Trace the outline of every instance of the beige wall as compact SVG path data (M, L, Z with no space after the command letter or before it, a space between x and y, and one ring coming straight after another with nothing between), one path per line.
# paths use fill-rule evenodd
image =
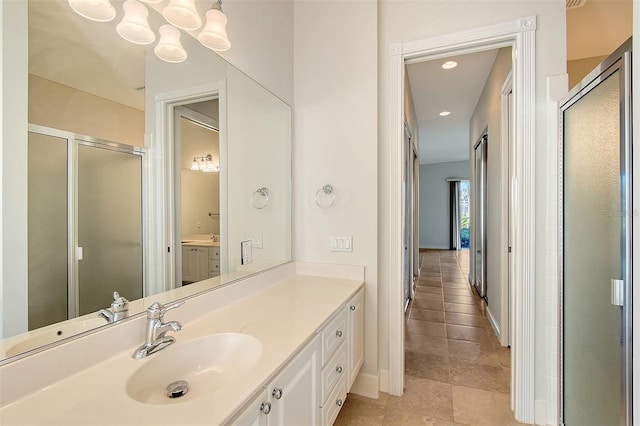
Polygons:
M199 171L193 171L189 169L181 169L181 205L182 209L181 216L182 230L182 235L220 233L220 216L209 217L208 213L220 213L219 177L219 173L207 173Z
M473 147L485 131L488 127L487 165L487 233L486 243L487 251L487 264L486 273L488 308L493 318L500 324L507 321L507 313L502 313L501 274L503 265L501 253L502 225L509 219L503 216L503 203L507 202L503 196L506 177L502 165L507 153L502 149L503 143L501 136L502 111L501 106L501 89L512 66L512 57L511 48L500 49L489 75L470 121L470 158L475 159ZM475 189L475 162L472 161L471 188L472 200L476 198ZM471 227L471 252L475 251L474 240L474 227ZM472 216L476 213L472 209Z
M121 104L44 79L30 73L29 78L28 114L30 123L67 131L106 140L140 147L144 146L144 111Z
M567 70L569 78L569 87L570 89L577 85L580 81L605 59L608 56L599 56L575 60L571 60L567 62Z

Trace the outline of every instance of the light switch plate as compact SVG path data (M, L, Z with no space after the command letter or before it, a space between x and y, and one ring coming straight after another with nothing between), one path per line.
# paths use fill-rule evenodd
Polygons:
M241 264L244 265L248 264L252 262L252 247L251 240L241 241Z
M246 239L251 241L252 248L262 249L263 247L263 238L261 234L247 234L245 237Z
M347 237L331 237L330 243L331 251L334 252L353 252L352 243L352 236Z

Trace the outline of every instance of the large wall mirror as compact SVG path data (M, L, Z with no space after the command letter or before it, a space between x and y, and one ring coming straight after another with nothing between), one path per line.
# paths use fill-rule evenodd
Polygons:
M181 42L189 57L182 63L167 63L153 54L154 43L146 46L132 44L119 37L115 27L122 17L122 0L111 0L118 14L110 23L91 22L72 11L67 0L29 0L29 15L28 172L28 282L9 285L26 286L25 298L1 301L12 306L12 314L3 316L6 331L0 343L0 361L11 359L90 330L110 325L108 309L116 292L130 301L128 317L142 312L154 301L165 303L214 289L291 260L291 107L189 35L181 32ZM165 20L155 9L163 3L148 7L150 27L155 31ZM212 2L196 1L203 15ZM251 246L250 260L241 248L242 244Z

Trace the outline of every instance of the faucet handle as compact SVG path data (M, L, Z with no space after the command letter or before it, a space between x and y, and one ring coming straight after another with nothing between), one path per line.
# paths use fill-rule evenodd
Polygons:
M169 305L163 305L155 301L147 310L147 317L153 319L162 318L167 311L178 307L184 304L184 301L182 301Z
M111 308L114 313L123 312L127 312L128 310L129 301L125 298L120 296L118 292L116 290L113 294L114 300L111 305Z

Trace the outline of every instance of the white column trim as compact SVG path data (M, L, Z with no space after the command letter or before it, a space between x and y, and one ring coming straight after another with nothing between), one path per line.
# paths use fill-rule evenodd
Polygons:
M431 60L463 53L468 53L499 47L512 46L514 50L514 67L513 78L516 122L514 174L517 180L515 185L517 210L514 219L515 236L513 241L514 281L520 284L512 292L513 331L512 352L512 404L516 419L533 424L535 408L534 398L535 280L535 93L535 40L536 16L529 16L514 21L421 40L398 43L390 46L390 81L389 186L390 190L389 211L390 259L388 280L389 292L389 394L402 395L404 368L402 289L402 193L401 189L403 156L402 149L403 98L404 69L405 61Z
M388 279L389 291L389 375L388 393L392 395L402 396L404 387L404 312L403 273L403 241L404 215L402 211L402 200L403 196L402 183L404 160L404 137L403 133L404 125L404 58L402 54L403 46L401 42L390 46L390 109L391 113L389 125L390 130L389 137L390 144L389 159L389 224L390 228L389 235L389 275Z

